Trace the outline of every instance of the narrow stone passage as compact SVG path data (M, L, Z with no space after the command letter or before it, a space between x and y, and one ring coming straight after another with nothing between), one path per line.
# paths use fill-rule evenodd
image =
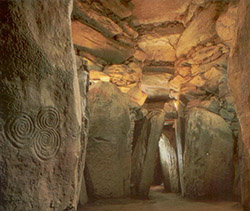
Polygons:
M125 199L116 199L98 200L94 202L91 202L78 210L81 211L138 211L242 211L241 205L237 202L223 201L196 201L182 198L179 194L168 193L164 192L163 186L155 186L151 188L149 196L149 200Z
M0 204L0 211L164 211L250 211L250 30L250 0L42 0L0 0Z

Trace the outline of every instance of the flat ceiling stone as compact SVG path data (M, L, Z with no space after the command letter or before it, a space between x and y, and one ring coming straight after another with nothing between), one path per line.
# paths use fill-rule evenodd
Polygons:
M151 1L147 0L133 0L134 7L133 14L135 18L134 24L136 25L145 24L157 23L176 20L181 15L185 12L191 0L156 0Z
M177 34L175 35L164 36L150 35L144 35L139 39L138 44L141 49L146 53L146 58L147 60L164 61L168 61L172 62L176 60L175 51L175 47L177 43L180 36L181 35Z
M85 51L103 59L108 62L113 63L121 63L125 61L127 59L134 54L134 49L120 44L121 43L114 41L116 40L109 39L103 36L103 35L92 28L86 25L85 25L78 21L72 21L72 36L74 44L78 46L80 50Z
M172 76L171 74L165 73L149 73L149 72L143 74L142 85L142 91L146 93L148 95L148 99L163 100L169 99L169 90L170 92L168 85L169 81Z

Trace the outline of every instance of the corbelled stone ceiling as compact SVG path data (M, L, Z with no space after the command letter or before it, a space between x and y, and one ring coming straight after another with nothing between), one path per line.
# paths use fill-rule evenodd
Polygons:
M228 192L239 197L239 185L237 178L232 178L239 173L233 171L233 141L238 135L238 121L233 103L233 99L228 88L227 65L238 12L238 5L236 1L202 0L130 0L100 0L96 1L86 0L75 0L72 18L72 33L79 64L83 64L90 74L90 120L90 130L91 134L90 143L97 147L97 143L91 140L108 139L109 135L107 124L113 124L100 119L109 119L116 123L116 119L112 114L113 107L101 114L102 107L107 107L105 102L109 99L116 105L126 103L121 100L120 95L126 96L133 104L129 104L134 111L139 109L141 113L134 116L137 122L143 115L146 118L140 123L136 123L133 142L131 180L135 194L144 196L148 194L151 181L154 162L168 163L170 170L163 168L166 188L179 192L178 173L182 192L190 198L196 198L203 194L213 197L229 196ZM113 191L114 197L119 197L127 193L127 189L122 192L116 191L120 184L114 179L109 183L101 184L100 177L94 176L104 174L93 166L98 166L98 161L92 157L88 157L88 153L94 153L94 147L87 152L87 165L91 167L86 183L89 187L89 180L99 185L89 194L95 197L104 197L109 186ZM167 138L163 134L160 139L160 161L156 161L154 156L147 152L157 153L157 148L154 141L159 138L159 131L164 127L165 134L172 134L171 126L176 118L180 121L186 120L186 130L175 124L177 145L172 141L176 138ZM186 133L186 142L184 154L179 153L182 148L178 141L178 133ZM177 169L177 156L179 165L183 160L190 165ZM206 174L206 169L212 172L216 171L216 183L212 182L214 178L210 173ZM168 157L169 150L173 152L171 161L162 157L165 153ZM214 159L208 160L203 156L204 149ZM111 84L115 85L121 92L117 92ZM209 144L220 150L214 151ZM125 109L118 116L126 114ZM103 127L107 127L106 132L101 131ZM200 163L192 162L200 159ZM124 173L125 180L128 172ZM178 157L175 153L178 148ZM115 163L119 163L124 161L120 160ZM214 194L214 189L219 190ZM115 99L120 99L117 103ZM97 83L101 81L106 83Z
M156 100L168 100L172 98L176 99L180 90L187 97L191 99L194 93L206 96L206 92L213 92L224 83L225 70L237 14L237 6L235 2L225 1L191 0L180 0L176 1L162 0L149 1L145 0L137 0L127 1L123 0L115 1L103 0L95 1L85 0L87 1L75 0L74 4L72 28L73 38L77 53L86 63L90 72L90 78L93 82L98 80L109 81L117 85L122 92L129 93L130 97L142 106L145 101Z
M19 0L0 0L0 47L2 51L0 62L0 211L25 210L54 210L58 211L77 210L78 205L84 205L90 199L122 198L135 197L148 198L151 184L160 184L167 192L180 193L187 198L198 199L234 200L242 203L245 211L250 211L250 146L249 142L250 106L249 46L250 0L64 0Z

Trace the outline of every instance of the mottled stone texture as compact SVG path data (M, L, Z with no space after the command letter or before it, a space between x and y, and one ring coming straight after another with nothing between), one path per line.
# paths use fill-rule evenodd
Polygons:
M132 157L132 169L131 182L134 188L134 194L141 197L148 197L149 190L154 178L154 171L156 155L158 147L158 143L161 135L164 123L165 117L165 112L158 110L160 111L153 111L148 114L145 118L136 124L134 137L135 137L133 150Z
M1 50L0 65L0 186L0 210L8 211L19 210L76 210L80 190L82 163L82 157L84 140L80 138L82 117L80 103L80 94L70 29L70 16L72 5L71 0L50 0L42 1L36 0L32 1L22 0L17 1L3 0L0 3L0 46Z
M186 119L186 123L184 161L184 195L193 198L201 198L205 197L214 198L226 198L231 196L233 184L233 143L232 132L224 119L214 113L201 109L196 108L190 111Z
M237 112L241 128L242 137L244 153L243 154L244 168L242 172L242 199L244 210L250 210L250 182L249 171L248 164L249 166L250 148L250 120L249 116L250 112L250 88L249 90L250 83L249 70L250 62L249 58L250 40L250 0L241 0L239 7L239 17L234 39L234 44L232 48L230 57L229 80L229 85L233 95L235 99L236 112Z
M86 70L86 66L82 59L81 60L79 57L75 57L77 58L77 68L79 85L81 98L82 117L81 144L82 151L80 156L79 165L82 169L79 169L80 178L82 178L81 186L79 187L80 189L80 195L79 204L82 205L86 204L88 200L87 192L86 187L84 175L83 176L84 172L85 165L87 142L88 138L89 120L89 113L87 107L87 98L89 86L89 75L87 71Z
M160 160L163 177L163 183L166 191L177 193L180 191L179 183L180 183L179 179L178 164L177 153L177 149L174 130L168 129L169 130L164 130L164 132L161 137L159 142Z
M134 7L133 14L135 18L134 22L137 24L141 24L156 23L163 22L172 21L180 19L180 17L187 9L191 1L192 0L178 0L174 1L168 0L158 0L150 1L132 0Z
M130 128L130 115L128 99L116 86L110 83L100 82L90 87L89 96L90 128L89 126L89 139L87 148L86 167L85 174L88 193L89 197L94 198L111 198L128 196L130 192L130 175L131 169L130 165L131 161Z

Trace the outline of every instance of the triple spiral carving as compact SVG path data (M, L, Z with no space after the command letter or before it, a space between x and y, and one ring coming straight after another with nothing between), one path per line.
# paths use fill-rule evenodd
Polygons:
M25 113L19 113L18 115L10 117L5 124L4 128L6 137L8 138L13 146L18 148L22 148L28 145L32 144L33 152L39 159L44 160L48 160L54 157L58 152L60 148L61 144L61 139L60 135L57 130L60 122L60 117L59 113L55 108L49 107L45 107L40 110L36 116L35 121L33 121L32 117Z

